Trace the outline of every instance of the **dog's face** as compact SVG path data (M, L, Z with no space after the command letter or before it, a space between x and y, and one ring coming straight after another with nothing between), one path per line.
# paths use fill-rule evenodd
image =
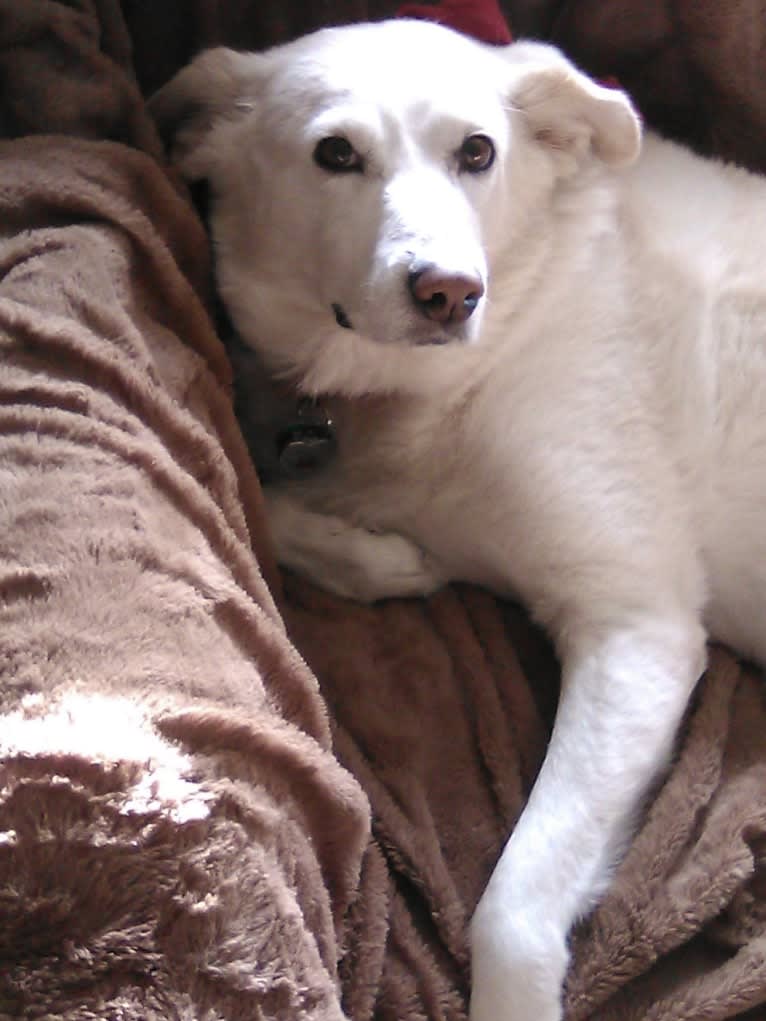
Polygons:
M165 131L174 134L173 155L188 178L209 178L213 193L212 223L219 285L239 330L269 358L271 343L285 346L285 331L269 329L283 313L296 329L350 329L379 345L435 345L476 340L492 296L493 265L523 240L523 228L558 178L595 153L606 162L625 162L637 153L637 122L624 96L589 83L554 51L533 44L494 49L427 22L396 21L323 31L259 55L217 49L202 55L154 98L152 107Z

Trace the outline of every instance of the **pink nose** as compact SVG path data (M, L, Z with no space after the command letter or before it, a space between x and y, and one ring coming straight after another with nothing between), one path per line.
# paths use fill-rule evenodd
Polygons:
M435 265L430 265L409 275L408 282L409 288L416 305L424 316L439 323L460 323L465 321L473 314L484 292L484 285L480 278L472 275L446 272Z

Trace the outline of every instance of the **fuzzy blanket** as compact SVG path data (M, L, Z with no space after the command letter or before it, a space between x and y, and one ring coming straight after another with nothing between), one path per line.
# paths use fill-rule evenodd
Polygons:
M245 1018L464 1021L469 981L466 923L505 837L520 813L545 749L556 696L556 664L544 639L517 608L460 585L422 601L395 601L373 608L350 605L277 573L271 558L258 484L232 409L229 364L209 318L209 260L204 232L182 188L161 164L159 144L137 86L173 22L181 48L228 37L246 23L277 35L297 32L306 18L363 16L365 5L253 5L231 1L155 5L109 0L0 0L0 374L0 1018L214 1021ZM576 935L566 997L568 1020L766 1018L766 713L763 678L716 649L686 719L673 768L656 792L609 895Z

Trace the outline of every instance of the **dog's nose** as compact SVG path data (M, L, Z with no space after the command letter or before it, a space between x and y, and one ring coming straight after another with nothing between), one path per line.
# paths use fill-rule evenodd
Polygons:
M409 289L418 308L427 318L440 323L463 322L469 318L475 310L484 292L484 286L480 278L472 275L446 272L437 266L431 265L410 273L408 280Z

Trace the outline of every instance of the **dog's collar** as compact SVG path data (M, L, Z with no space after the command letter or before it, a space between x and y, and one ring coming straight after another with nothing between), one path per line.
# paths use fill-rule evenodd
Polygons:
M292 478L301 478L324 467L336 453L337 443L333 420L318 398L304 396L297 399L294 418L279 431L276 438L277 454L280 467L285 476ZM352 329L352 325L343 307L337 303L332 303L332 310L338 325L345 329Z
M249 396L238 383L238 367L244 347L235 330L225 305L218 295L214 293L212 303L217 330L228 352L234 371L235 410L256 468L264 481L269 481L276 477L303 478L323 468L335 455L337 448L336 432L332 418L318 398L296 395L291 391L284 392L281 404L287 413L275 414L268 423L261 420L257 424L258 435L254 436L249 426L248 406ZM192 187L192 195L194 203L205 224L209 225L209 182L201 180ZM351 325L341 306L333 304L332 309L339 325L349 329ZM272 380L267 384L274 390L279 390L278 385ZM266 376L262 372L258 378L266 386Z
M226 347L233 369L234 408L251 455L262 481L269 482L282 478L291 479L304 478L325 467L335 456L337 449L336 429L330 413L318 398L302 395L270 378L253 350L242 343L234 328L223 303L216 300L216 314L218 331ZM259 405L253 408L253 400Z

